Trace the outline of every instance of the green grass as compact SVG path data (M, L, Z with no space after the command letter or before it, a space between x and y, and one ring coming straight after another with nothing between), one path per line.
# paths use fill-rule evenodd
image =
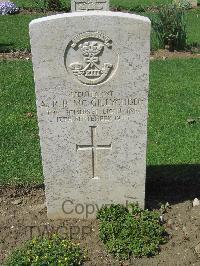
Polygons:
M114 9L124 10L135 11L143 11L143 9L159 6L165 4L169 4L173 1L171 0L110 0L110 7ZM45 4L45 1L43 0L17 0L14 2L18 5L17 6L24 8L30 8L39 9L44 8ZM70 0L60 0L61 4L63 10L70 10ZM200 4L200 0L198 0L199 5Z
M28 26L31 20L41 17L46 15L41 13L42 14L28 15L24 15L20 14L12 16L0 16L0 26L1 30L0 41L0 52L4 51L17 50L30 50L30 46L28 30ZM194 10L187 12L187 24L188 40L188 44L197 43L200 45L200 9ZM152 44L152 50L156 50L158 45L156 39L155 34L152 34L151 40ZM149 15L149 13L145 15Z
M17 14L19 15L9 16L0 16L0 26L1 30L0 39L0 52L4 51L17 50L30 50L29 31L28 26L31 20L42 16L41 14L35 15L25 15Z
M135 10L135 11L139 10L140 7L145 7L143 8L149 7L153 7L158 6L164 4L170 3L172 1L170 0L126 0L110 0L110 4L111 8L124 9L131 10ZM19 7L28 8L43 8L44 6L44 0L16 0L15 2ZM70 0L60 0L60 1L62 5L63 9L68 9L70 6Z
M189 117L196 118L200 117L200 107L199 103L200 95L199 87L200 81L200 59L176 59L178 60L158 61L152 62L151 66L150 85L149 121L148 150L148 165L189 164L195 164L200 163L199 153L200 147L200 119L198 119L196 124L190 125L186 122Z
M36 119L35 101L34 86L32 70L32 66L30 62L22 61L0 61L1 85L0 94L1 101L0 118L0 134L1 138L0 167L0 183L18 183L16 184L25 183L43 183L39 144L38 129ZM29 117L27 113L32 113L34 117Z
M28 9L44 9L45 7L45 0L16 0L15 3L16 3L18 7ZM70 10L71 5L70 0L60 0L61 5L62 9L66 11Z
M16 0L15 2L18 7L23 8L43 8L44 4L44 1L40 1L40 0L39 1L29 0Z
M199 155L200 145L200 119L193 125L189 125L186 120L190 117L195 118L200 117L200 110L199 103L200 93L199 89L200 79L200 59L176 59L178 60L156 61L151 62L150 75L149 127L148 138L148 165L159 165L196 164L200 163ZM30 61L0 61L0 70L1 75L0 82L1 86L0 95L1 100L0 129L1 142L0 161L0 184L39 183L43 183L39 143L38 130L36 118L34 87L33 79L32 66ZM32 113L34 117L28 117L26 113Z
M194 43L198 43L200 46L200 9L194 9L196 10L192 10L188 12L187 11L186 18L187 24L188 42L190 44Z
M110 4L111 8L123 9L133 11L142 11L142 8L153 7L159 6L165 4L171 3L171 0L110 0Z

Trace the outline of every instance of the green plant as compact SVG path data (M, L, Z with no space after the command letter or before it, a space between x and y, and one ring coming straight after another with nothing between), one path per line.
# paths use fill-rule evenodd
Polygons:
M171 5L159 7L158 10L158 16L156 16L152 17L152 24L153 28L156 33L159 40L160 46L160 48L165 48L165 46L168 46L170 51L179 50L184 50L186 47L186 43L187 37L186 30L185 9L180 7L179 6L175 4L171 4Z
M45 5L47 9L47 10L51 10L55 11L54 10L56 11L61 10L62 4L61 6L61 1L59 0L45 0Z
M46 0L34 0L33 3L33 8L36 10L41 11L45 11L46 7L47 8L46 4Z
M143 5L139 4L130 5L124 6L123 4L125 3L116 3L115 5L111 6L111 8L117 11L129 10L127 11L132 12L136 12L140 13L141 12L145 12L145 7Z
M36 9L44 11L49 11L47 10L54 11L59 11L63 10L68 11L68 5L67 5L68 3L64 5L63 4L62 0L34 0L35 4L34 5Z
M137 13L141 12L145 12L145 7L143 5L139 4L134 7L130 7L129 10L131 12L139 12Z
M200 44L198 43L190 43L192 44L188 45L188 50L190 50L192 54L200 54Z
M107 250L111 253L116 257L120 259L127 259L133 256L137 257L146 256L152 256L158 253L160 244L165 243L167 239L165 230L159 219L160 214L155 211L150 211L139 208L137 204L130 204L129 209L121 205L112 205L109 207L104 207L99 210L97 214L97 218L99 221L99 234L101 239L105 245Z
M53 235L49 238L40 238L29 241L25 244L23 248L16 250L8 260L6 263L6 266L14 266L18 265L22 266L26 266L30 265L39 266L43 265L44 266L51 265L58 266L68 266L68 265L72 266L81 265L86 257L84 253L78 245L72 243L68 240L64 239L57 235Z

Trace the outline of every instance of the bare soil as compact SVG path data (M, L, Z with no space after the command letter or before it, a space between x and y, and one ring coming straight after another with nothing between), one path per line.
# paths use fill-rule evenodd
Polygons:
M31 53L27 52L17 51L17 52L1 53L0 54L0 60L16 60L21 59L26 60L30 60L32 56L31 57Z
M182 52L175 51L173 52L169 52L171 51L164 49L166 50L159 50L151 53L151 57L150 58L151 60L156 59L163 59L163 60L179 58L200 58L200 53L194 53L182 51Z
M150 58L152 60L162 59L161 60L173 59L178 58L200 58L200 53L182 52L174 51L176 52L171 52L167 50L159 50L155 52L152 52ZM0 60L14 60L18 59L27 60L31 60L32 57L30 52L16 51L17 52L1 53L0 54Z
M200 184L199 180L200 174L200 169L199 165L183 165L179 166L164 166L152 167L147 170L146 199L146 206L151 209L155 208L158 209L159 204L169 202L170 206L167 211L163 216L165 228L169 235L169 239L168 243L162 246L159 254L152 258L131 259L130 261L120 262L107 253L98 236L98 222L95 220L77 220L73 219L54 221L48 219L46 213L44 190L43 186L25 187L0 187L0 265L5 261L14 248L19 247L26 241L35 236L43 235L47 235L53 232L58 232L64 234L72 240L88 250L88 261L83 265L125 265L135 265L139 266L144 265L164 265L169 266L178 265L185 266L192 265L196 266L200 264L200 206L193 207L193 199L200 196ZM174 173L183 174L177 178ZM188 179L189 175L193 179Z

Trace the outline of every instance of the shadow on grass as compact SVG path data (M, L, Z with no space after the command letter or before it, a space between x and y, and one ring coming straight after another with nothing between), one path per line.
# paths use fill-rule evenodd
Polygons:
M0 53L6 52L10 52L12 50L14 43L7 43L9 44L5 43L0 43Z
M189 200L194 200L194 198L200 198L200 164L193 164L189 165L170 165L148 166L147 168L146 191L145 208L152 209L159 208L161 204L165 204L167 201L171 205L179 203ZM35 185L25 184L23 185L0 185L0 194L5 195L7 194L13 197L19 197L30 194L32 191L45 190L44 184L37 184Z
M146 193L146 207L150 209L159 207L160 203L164 203L169 202L170 204L174 204L186 201L187 200L192 200L197 197L200 198L200 164L191 165L171 165L149 166L147 168Z

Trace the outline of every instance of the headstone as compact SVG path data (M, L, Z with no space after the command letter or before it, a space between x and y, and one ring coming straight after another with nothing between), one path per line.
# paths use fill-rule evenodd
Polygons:
M145 190L146 158L148 87L149 71L150 37L150 20L145 17L124 13L105 11L90 11L55 15L34 20L30 24L30 32L37 103L37 109L47 204L48 217L52 219L65 218L94 218L98 209L105 204L117 203L126 204L132 202L138 202L140 206L144 208Z
M100 10L102 11L109 10L109 2L106 0L72 0L71 5L72 12L73 11L85 11Z

